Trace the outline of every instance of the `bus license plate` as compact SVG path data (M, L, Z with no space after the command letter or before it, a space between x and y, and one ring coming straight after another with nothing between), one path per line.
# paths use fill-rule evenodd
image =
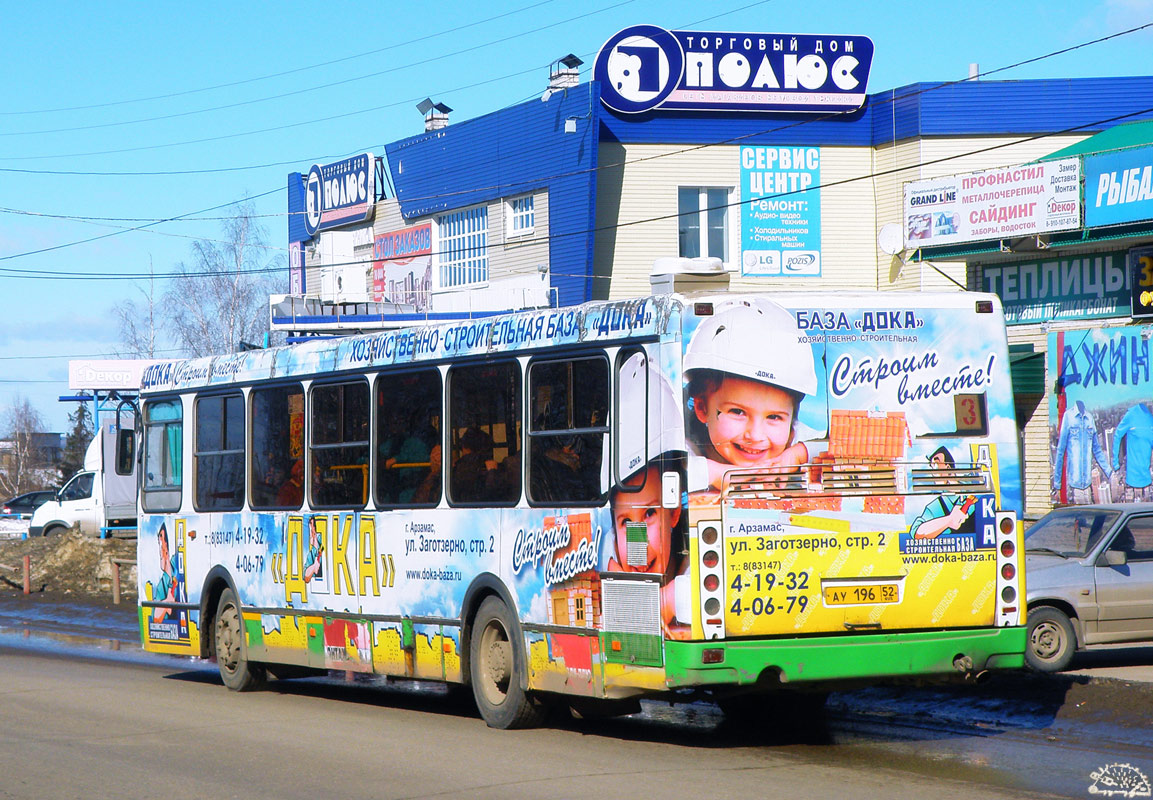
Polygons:
M842 585L825 586L823 590L824 601L827 606L873 604L891 604L899 602L899 588L897 583L879 583L877 584Z

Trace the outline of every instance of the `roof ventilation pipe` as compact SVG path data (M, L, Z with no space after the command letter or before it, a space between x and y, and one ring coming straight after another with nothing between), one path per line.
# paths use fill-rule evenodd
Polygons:
M426 98L417 104L417 108L424 117L424 124L426 132L439 130L445 128L449 123L449 118L448 116L452 109L443 103L434 103L430 98Z
M550 74L549 85L540 99L545 102L555 93L562 92L579 84L579 68L584 62L578 57L571 53L550 64Z

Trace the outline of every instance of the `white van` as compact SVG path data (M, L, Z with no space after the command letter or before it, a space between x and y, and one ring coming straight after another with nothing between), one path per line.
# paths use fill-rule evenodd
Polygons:
M109 527L132 526L136 525L136 464L133 431L129 428L116 429L116 425L106 425L93 439L86 452L83 470L75 474L58 492L55 500L44 503L35 511L29 524L29 536L55 535L78 523L82 532L91 536L101 536L101 528ZM117 459L117 436L122 437L121 458Z

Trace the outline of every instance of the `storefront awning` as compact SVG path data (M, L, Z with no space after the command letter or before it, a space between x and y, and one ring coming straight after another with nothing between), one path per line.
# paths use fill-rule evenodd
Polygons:
M1013 392L1015 396L1022 395L1037 395L1045 393L1045 352L1035 352L1034 344L1010 344L1009 349L1009 357Z
M1153 144L1153 120L1147 120L1121 124L1089 137L1081 142L1061 149L1042 157L1037 161L1046 161L1144 146Z

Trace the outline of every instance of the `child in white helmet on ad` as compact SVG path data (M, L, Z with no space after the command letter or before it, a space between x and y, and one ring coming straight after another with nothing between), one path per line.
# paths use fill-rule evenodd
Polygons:
M789 312L769 300L745 299L718 305L713 315L702 320L685 351L684 366L691 406L688 415L689 440L700 458L689 459L689 490L719 489L727 471L737 469L776 467L785 472L806 462L823 447L798 441L798 412L802 398L816 393L817 382L811 345L802 342L795 320Z
M677 612L677 608L685 609L690 602L686 560L683 555L682 513L679 492L675 508L664 508L662 502L663 475L667 472L683 473L683 415L671 384L654 368L645 352L636 352L627 359L619 372L621 409L645 409L646 421L620 427L617 472L620 481L610 493L616 554L608 559L607 571L660 574L662 628L670 638L687 638L689 634L688 611Z

